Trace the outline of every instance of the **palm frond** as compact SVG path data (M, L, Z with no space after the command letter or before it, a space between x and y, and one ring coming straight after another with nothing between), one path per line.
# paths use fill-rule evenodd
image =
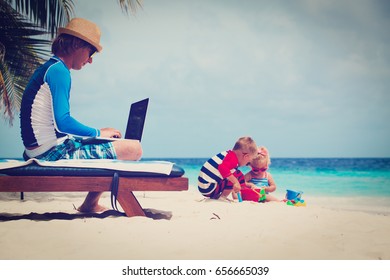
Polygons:
M123 12L125 12L127 15L129 12L129 11L133 14L135 14L136 13L138 8L142 8L143 0L118 0L119 2L119 4Z
M13 100L14 95L15 91L14 84L12 77L6 65L6 64L0 62L0 94L1 92L0 108L4 108L4 114L5 118L9 120L9 124L12 125L12 123L14 116L14 111L15 106L12 105L18 103L20 107L20 101Z
M74 4L72 0L7 0L10 3L15 2L15 8L17 12L24 14L28 17L31 22L43 29L46 29L51 35L51 37L54 37L57 31L57 28L64 25L73 17L74 13Z
M0 0L0 108L4 106L4 112L12 124L13 112L19 111L21 97L30 77L35 70L50 54L49 49L52 42L45 39L49 34L53 39L59 26L63 26L74 16L74 5L73 0ZM138 8L142 8L143 0L118 0L121 8L127 14L130 12L135 14Z
M0 43L2 55L0 57L0 107L4 109L5 116L9 118L10 125L12 124L13 116L13 112L17 112L20 107L21 96L32 74L35 70L43 61L49 57L50 53L48 47L51 41L42 38L47 36L47 32L34 24L31 23L14 9L4 0L0 0L0 33Z

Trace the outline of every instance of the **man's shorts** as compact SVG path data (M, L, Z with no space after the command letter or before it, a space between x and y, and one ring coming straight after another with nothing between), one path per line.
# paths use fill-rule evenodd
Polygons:
M84 145L80 142L74 139L67 139L63 143L52 148L43 154L36 157L37 159L49 161L54 161L64 159L116 159L117 157L115 150L111 142L104 143L98 144L86 144Z
M222 194L224 190L226 190L233 189L233 185L227 178L224 179L217 183L211 183L209 188L208 189L208 194L204 193L205 190L199 188L199 190L203 195L212 199L218 199ZM244 175L240 170L236 170L233 174L237 179L242 187L245 185L245 180ZM211 192L209 191L212 190Z

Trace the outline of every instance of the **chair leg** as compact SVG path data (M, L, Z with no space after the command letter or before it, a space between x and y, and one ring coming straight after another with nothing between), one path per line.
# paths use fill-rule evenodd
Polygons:
M146 216L145 213L142 208L138 201L132 192L128 190L124 189L119 189L117 199L121 206L124 211L128 217L137 216Z
M20 200L24 200L24 192L20 192Z

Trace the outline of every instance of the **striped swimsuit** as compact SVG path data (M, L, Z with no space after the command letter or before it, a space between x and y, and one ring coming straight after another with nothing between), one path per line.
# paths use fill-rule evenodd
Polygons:
M226 189L232 189L233 185L225 178L221 174L218 168L222 163L229 165L230 171L238 180L241 184L245 184L244 176L241 171L238 170L238 163L234 163L234 167L231 162L224 161L226 157L230 151L225 151L216 155L205 162L200 171L198 178L198 189L203 196L208 197L214 199L218 199L222 193ZM232 156L229 157L232 158Z
M261 188L262 187L269 187L268 177L268 173L266 171L266 176L263 178L250 178L252 179L248 182L255 184L256 186Z
M269 188L268 173L267 171L264 178L250 178L252 179L248 182L255 184L255 185L260 188L265 187L266 187L266 192L268 195L267 188L268 186Z

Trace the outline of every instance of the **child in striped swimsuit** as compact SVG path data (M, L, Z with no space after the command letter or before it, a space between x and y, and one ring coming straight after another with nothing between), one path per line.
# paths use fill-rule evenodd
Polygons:
M241 187L245 187L245 181L243 173L237 169L240 166L245 166L257 156L257 147L255 141L249 137L241 137L235 144L232 150L224 151L209 159L201 168L198 179L198 189L203 196L213 199L217 199L221 198L226 199L232 192L233 198L236 198L236 193L240 191Z
M271 162L270 157L268 151L265 147L259 147L258 154L256 158L251 161L250 165L252 170L245 175L246 187L241 189L241 195L243 200L247 200L251 201L260 202L260 191L264 188L266 193L264 201L268 202L271 201L281 201L269 193L276 191L276 185L272 176L267 170Z

